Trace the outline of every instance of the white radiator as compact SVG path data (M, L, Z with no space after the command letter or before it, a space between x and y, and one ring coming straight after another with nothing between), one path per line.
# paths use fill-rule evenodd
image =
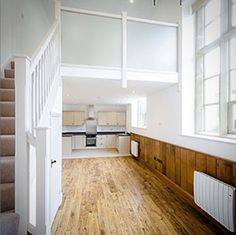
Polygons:
M138 156L139 143L135 141L132 140L131 143L131 154L137 158Z
M233 233L236 229L236 203L235 205L236 192L234 187L224 183L221 181L201 172L195 171L194 174L194 200L196 204L210 215L221 224Z

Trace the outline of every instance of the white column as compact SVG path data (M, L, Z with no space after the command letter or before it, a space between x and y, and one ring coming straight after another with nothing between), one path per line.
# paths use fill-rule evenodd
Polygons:
M50 219L49 217L50 213L49 206L50 184L49 186L50 180L50 168L49 145L49 129L46 127L41 127L36 129L36 167L37 165L36 172L36 235L45 235L50 234Z
M122 88L127 88L127 12L122 12L122 67L121 74L122 84Z
M15 211L20 215L19 234L27 234L28 218L28 146L27 142L26 133L30 128L29 111L30 113L29 104L29 93L30 71L30 59L26 56L18 56L14 58L15 64L15 88L16 86L15 95L16 95L15 102L15 116L16 120L15 133L15 145L16 149L15 156Z

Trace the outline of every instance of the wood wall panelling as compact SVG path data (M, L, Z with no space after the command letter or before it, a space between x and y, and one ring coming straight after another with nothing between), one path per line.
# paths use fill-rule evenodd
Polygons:
M207 159L205 154L200 153L196 153L196 169L197 171L207 173Z
M180 187L181 183L181 148L177 147L175 149L175 173L176 171L175 179L175 183L179 185Z
M191 205L195 206L193 199L194 177L194 170L198 171L203 172L216 178L224 182L236 187L236 162L229 161L216 157L212 156L179 146L175 146L175 145L135 134L131 134L131 139L139 142L140 150L140 157L136 160L143 162L146 166L160 177L171 183L173 185L173 189L178 191ZM205 215L207 213L201 212ZM198 207L195 208L199 209Z
M166 176L173 182L181 187L185 191L191 195L193 195L193 191L194 171L196 170L207 174L219 179L220 180L236 187L236 163L202 153L164 142L135 134L132 133L130 138L140 143L139 144L140 157L139 160L146 164L149 168L159 172Z
M162 146L160 141L154 141L154 159L156 162L156 170L160 171L158 172L163 172L163 155Z
M236 165L231 162L227 162L227 161L221 159L217 159L217 178L223 181L224 182L234 186L236 186Z
M195 162L195 153L196 152L187 150L187 189L188 193L191 193L189 194L193 195L193 191L194 185L193 187L194 178Z
M174 182L175 182L175 174L176 176L175 167L175 147L173 145L167 144L166 147L166 176Z
M213 157L206 155L207 167L207 174L212 175L210 176L216 177L217 175L217 170L216 172L217 166L217 159Z

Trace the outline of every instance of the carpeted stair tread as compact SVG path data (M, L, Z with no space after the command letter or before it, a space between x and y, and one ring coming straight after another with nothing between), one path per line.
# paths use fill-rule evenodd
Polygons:
M15 77L15 73L14 69L5 69L4 72L5 78L14 78Z
M0 182L1 184L10 183L14 183L15 167L15 157L13 156L14 157L10 156L12 157L0 157Z
M0 78L0 88L13 89L15 88L15 81L14 79L6 78Z
M15 115L15 102L0 102L0 117L14 117Z
M0 235L13 235L18 233L19 221L19 215L14 213L15 205L15 143L15 78L15 64L13 60L9 65L4 71L5 78L0 78Z
M13 101L14 103L15 99L15 89L4 89L0 88L0 101Z
M10 65L11 63L11 69L13 69L14 71L15 67L15 62L13 61L11 61Z
M15 187L14 183L9 183L5 184L0 184L0 196L1 194L0 201L0 211L1 213L7 211L13 210L14 209Z
M9 135L14 135L15 133L15 117L0 117L0 134Z
M3 156L14 156L15 154L15 135L0 135L0 155Z

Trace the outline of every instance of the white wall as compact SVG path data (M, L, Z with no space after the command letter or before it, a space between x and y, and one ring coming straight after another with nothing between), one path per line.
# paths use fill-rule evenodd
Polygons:
M156 1L157 5L153 8L152 0L134 0L134 3L132 4L127 0L69 0L62 0L62 5L65 6L75 7L90 10L106 12L112 13L119 14L123 11L127 11L129 16L156 20L170 22L174 23L178 22L179 14L179 0L160 0Z
M182 136L181 133L181 94L178 90L177 84L157 93L147 97L147 129L134 128L129 125L128 130L129 131L161 140L174 144L185 147L205 153L231 160L236 161L236 144L225 143L217 141L203 139L194 137ZM128 108L128 115L130 118L131 112L130 105Z
M53 3L49 3L43 0L1 0L1 43L0 47L1 55L1 66L3 66L9 58L16 54L32 56L32 55L37 48L39 44L49 29L54 18L54 16L49 18L49 14L54 13L52 5L50 9L49 6Z
M13 45L12 39L13 41L12 33L13 21L12 19L14 14L13 7L13 0L0 0L0 61L1 69L5 62L7 62L7 61L11 55L11 53L13 50Z

